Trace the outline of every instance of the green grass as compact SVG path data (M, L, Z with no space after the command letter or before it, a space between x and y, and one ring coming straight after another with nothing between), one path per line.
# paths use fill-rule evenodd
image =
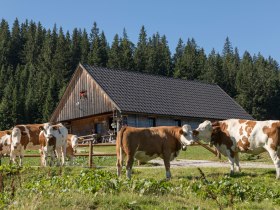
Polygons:
M107 209L220 209L280 209L280 180L275 180L275 169L244 169L242 173L236 173L233 177L228 176L229 167L221 168L202 168L205 179L196 167L184 168L171 168L172 178L169 182L165 180L165 171L163 167L154 168L152 164L147 164L143 167L133 166L132 181L126 180L124 169L121 178L116 178L116 156L113 157L92 157L97 169L88 169L88 157L76 157L74 163L74 167L63 167L45 168L37 167L40 163L40 158L24 158L25 167L21 169L14 166L7 166L8 158L4 158L4 165L0 167L0 185L1 187L1 174L3 178L4 188L2 192L0 187L0 209ZM187 151L181 151L178 159L208 160L219 161L219 159L202 147L188 147ZM265 152L258 157L246 154L240 154L241 161L247 161L271 163L270 158ZM115 153L115 147L94 147L94 153ZM36 154L38 151L28 150L27 154ZM81 148L79 152L87 152L88 148ZM222 161L227 161L226 157L222 157Z
M116 178L115 167L110 167L98 169L87 169L78 167L50 168L44 168L26 167L22 169L17 168L1 167L0 171L4 180L4 190L1 194L0 205L2 209L118 209L217 209L221 208L226 209L280 209L280 181L275 180L275 171L270 169L246 169L246 172L239 173L232 177L228 176L228 168L203 168L202 173L196 168L176 168L172 169L173 178L167 182L164 178L165 173L163 168L133 168L133 180L127 180L124 176L126 171L123 171L121 178Z

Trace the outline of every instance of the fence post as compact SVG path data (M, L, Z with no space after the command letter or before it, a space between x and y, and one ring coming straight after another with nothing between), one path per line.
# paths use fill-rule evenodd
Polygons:
M92 168L93 166L92 156L93 152L93 142L91 139L89 142L89 168Z

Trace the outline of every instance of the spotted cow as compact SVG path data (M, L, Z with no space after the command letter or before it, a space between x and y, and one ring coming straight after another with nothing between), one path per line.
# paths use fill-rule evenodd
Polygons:
M47 158L49 153L51 156L51 161L50 165L54 164L53 163L54 158L54 154L56 154L57 160L57 165L64 165L65 163L66 156L67 138L68 132L67 128L60 123L60 124L53 125L49 123L46 123L39 127L39 128L42 132L40 139L41 143L41 150L43 165L46 166L47 164Z
M73 163L74 154L75 154L78 144L78 137L77 135L69 134L67 136L67 142L66 155L69 159L70 161L70 165L74 164Z
M22 160L24 155L24 151L27 147L29 145L39 145L39 134L40 132L39 127L43 125L44 124L28 124L24 125L17 125L12 129L11 138L11 150L10 157L13 162L16 162L16 156L19 156L20 160L20 165L22 165Z
M5 130L7 131L0 131L0 157L1 159L4 155L9 154L10 154L11 140L11 131L9 130Z
M124 127L118 132L116 143L117 163L117 173L120 177L123 158L123 152L126 156L126 172L127 178L131 179L132 166L135 158L142 162L146 162L157 157L161 157L164 161L166 172L166 177L167 179L171 178L170 163L174 158L178 156L179 152L183 145L185 146L193 143L193 140L191 128L189 125L185 125L181 127L170 126L166 126L146 128Z
M231 165L231 174L235 173L234 172L234 164L236 164L238 172L240 171L239 160L239 152L242 152L252 154L259 154L265 151L269 153L272 160L275 166L276 170L276 178L279 179L280 177L280 121L259 121L236 119L227 119L229 120L217 121L212 123L209 121L205 121L198 126L198 128L193 131L193 135L195 139L203 140L212 144L216 147L219 152L228 158Z

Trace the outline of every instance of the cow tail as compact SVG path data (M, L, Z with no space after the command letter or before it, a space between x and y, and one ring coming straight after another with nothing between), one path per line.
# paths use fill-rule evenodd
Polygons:
M119 148L117 148L119 151L119 161L120 161L119 163L122 167L123 163L123 153L122 144L123 134L126 129L124 126L123 129L122 127L118 134L118 142L117 140Z

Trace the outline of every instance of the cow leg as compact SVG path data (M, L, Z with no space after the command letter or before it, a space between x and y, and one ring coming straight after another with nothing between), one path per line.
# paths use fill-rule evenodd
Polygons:
M19 158L19 166L23 166L23 155L20 155Z
M280 149L279 147L276 151L270 148L266 148L266 149L269 153L272 160L275 166L276 170L276 179L280 179Z
M73 165L74 155L70 155L69 160L69 165L72 166Z
M121 172L123 164L123 157L124 153L121 148L118 148L116 154L117 152L117 164L116 162L117 170L117 176L119 177L121 176Z
M237 160L239 164L239 160L238 156L236 160L236 157L235 159L236 153L231 150L228 150L227 148L226 152L230 165L230 175L233 175L234 173L234 164L236 161Z
M53 150L52 149L51 154L50 160L51 158L50 162L50 166L53 166L55 161L54 162L55 158L55 151Z
M60 160L61 162L61 149L57 149L55 150L56 152L57 166L60 166L61 165Z
M235 162L234 158L233 158L229 156L228 158L230 165L230 175L233 175L234 173L234 162Z
M10 153L10 164L13 164L11 163L16 164L16 153L14 149L12 149Z
M134 155L128 154L130 155L127 155L126 170L126 175L128 179L131 179L132 169L133 164L134 160Z
M170 159L171 155L170 152L165 152L163 155L163 159L165 167L166 173L166 179L170 179L171 178L170 165Z
M120 177L121 175L122 162L118 156L116 165L117 167L117 176Z
M234 158L237 169L238 172L241 172L241 169L239 163L239 153L237 152L236 151L235 156Z
M22 166L23 166L23 160L24 152L22 146L21 146L19 154L19 165Z
M66 157L66 143L62 148L62 166L65 165Z

